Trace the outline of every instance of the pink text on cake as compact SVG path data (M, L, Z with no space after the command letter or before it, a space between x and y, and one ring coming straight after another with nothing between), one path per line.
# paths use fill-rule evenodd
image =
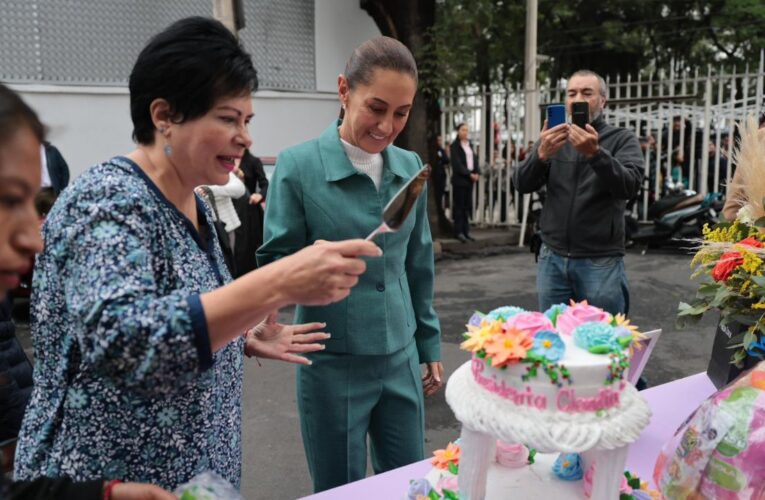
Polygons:
M515 405L523 405L543 410L547 409L547 400L546 396L533 394L529 386L523 391L507 386L504 380L500 383L493 379L484 376L482 372L485 365L483 360L477 358L473 358L471 366L474 377L477 383L487 390L513 402Z
M601 388L596 396L590 397L577 397L574 388L566 388L559 391L557 398L557 410L567 412L594 412L619 406L620 400L620 393L610 388Z
M526 386L524 391L507 385L505 381L497 382L496 376L490 378L484 375L485 361L478 358L472 358L471 367L475 381L485 389L520 406L534 407L541 410L547 409L547 399L545 395L534 394L530 386ZM620 392L611 388L601 388L596 396L588 397L577 397L574 388L563 388L557 393L556 406L559 411L574 413L579 412L594 412L619 406L620 402ZM622 381L618 389L623 390L625 383Z

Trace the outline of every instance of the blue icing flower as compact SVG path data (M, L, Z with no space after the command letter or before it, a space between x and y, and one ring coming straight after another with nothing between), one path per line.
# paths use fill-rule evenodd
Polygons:
M480 326L481 322L485 316L482 313L476 312L469 318L468 324L470 326Z
M499 320L504 322L509 318L525 311L525 310L519 307L513 306L504 306L495 309L486 315L486 319L493 321Z
M581 458L579 454L575 453L563 453L558 456L552 468L554 474L560 479L568 481L574 481L581 480L584 475L581 464Z
M588 322L580 325L575 328L573 332L573 337L575 344L582 349L589 350L594 347L603 346L614 349L618 349L619 345L617 341L617 336L614 327L605 323L597 322Z
M422 496L427 497L430 493L432 489L431 485L426 479L422 478L423 479L412 480L410 481L408 490L407 495L407 500L416 500L418 496Z
M561 338L557 333L548 330L544 330L536 333L533 342L533 351L538 354L553 362L560 360L563 356L565 352L565 344Z
M559 303L561 304L556 304L549 307L543 314L549 318L553 325L556 325L557 319L558 316L568 309L568 305L564 303Z

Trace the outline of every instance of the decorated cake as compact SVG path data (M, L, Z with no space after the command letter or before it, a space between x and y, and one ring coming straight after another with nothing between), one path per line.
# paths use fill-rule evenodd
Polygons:
M469 320L462 348L472 353L471 360L456 370L447 383L446 399L462 426L460 445L461 464L457 478L460 498L478 499L493 498L486 493L497 491L495 498L507 498L507 488L538 494L569 489L584 498L584 475L590 470L589 492L595 500L619 498L628 445L636 440L650 418L650 410L633 386L624 380L629 364L630 354L640 336L637 328L621 315L614 316L585 302L555 305L543 313L527 311L516 307L501 307L486 314L476 313ZM507 472L507 467L494 467L498 440L515 450L524 445L540 452L535 464ZM577 485L568 484L551 471L561 452L576 457L581 476Z
M592 498L592 481L595 469L594 464L586 472L582 468L582 458L577 454L570 453L552 454L540 454L522 444L507 444L497 440L495 460L489 465L486 498L526 498L587 499ZM458 443L449 443L445 449L435 451L432 461L434 467L426 477L410 481L406 500L456 500L466 498L459 494L458 478L460 459L460 447ZM658 500L661 496L658 491L650 489L647 483L629 472L624 472L619 487L619 500Z

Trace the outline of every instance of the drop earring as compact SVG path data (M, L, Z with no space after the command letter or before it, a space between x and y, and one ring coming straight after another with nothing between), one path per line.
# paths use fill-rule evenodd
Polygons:
M170 156L172 155L172 146L169 144L165 144L163 150L165 155L169 157Z

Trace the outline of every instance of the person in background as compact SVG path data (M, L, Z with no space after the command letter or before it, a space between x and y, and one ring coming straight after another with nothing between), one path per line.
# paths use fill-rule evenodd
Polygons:
M246 150L239 166L247 192L245 196L236 200L234 204L242 224L236 231L236 242L235 255L237 276L241 276L257 267L256 252L263 242L263 224L264 212L269 182L261 160Z
M527 158L514 173L515 184L520 193L530 193L546 186L547 193L540 220L542 245L539 254L537 284L540 311L544 311L553 305L584 300L613 314L629 312L629 293L623 258L625 251L624 217L626 202L636 196L642 184L643 158L637 136L632 131L607 124L602 115L608 96L606 82L597 74L586 69L574 73L568 80L566 104L570 115L573 102L588 102L590 122L584 128L564 123L548 129L546 121L537 142Z
M427 217L427 195L420 196L399 230L376 237L385 253L384 259L371 263L348 299L325 307L296 307L296 321L324 321L333 338L326 342L327 350L309 355L314 364L298 368L297 395L304 446L315 491L322 491L366 477L368 441L371 445L372 468L378 474L424 458L424 398L439 390L444 380L440 349L440 324L433 308L434 262L432 239ZM327 245L327 240L368 235L381 223L385 203L423 167L418 155L391 145L406 124L417 88L417 67L411 52L399 41L385 36L368 40L355 49L338 80L338 94L342 106L341 119L331 123L319 138L286 149L279 154L266 209L264 243L257 253L259 265L277 263L302 249Z
M41 156L42 160L41 175L41 188L51 188L58 196L69 183L70 173L68 165L59 151L55 146L45 140L41 146Z
M236 229L241 226L241 222L235 209L233 201L244 196L246 191L244 183L237 175L236 170L229 173L228 182L223 186L211 185L205 186L212 195L212 202L215 208L215 213L218 219L223 224L227 237L231 253L235 254Z
M452 166L453 214L455 238L465 244L468 240L475 241L469 234L469 215L472 210L472 196L474 184L478 182L480 178L478 158L469 139L469 130L467 124L461 123L456 126L457 135L450 147L450 161Z
M448 205L448 198L446 189L447 179L447 170L450 164L449 151L444 147L443 138L440 134L436 137L437 151L437 158L431 174L435 191L435 196L439 207L442 209Z
M39 153L45 130L34 111L6 86L0 84L0 302L4 302L7 292L15 286L30 265L30 261L43 245L39 230L38 216L34 204L41 177L41 157ZM176 496L154 485L103 480L98 478L78 483L69 478L53 479L40 474L23 481L10 481L5 474L12 467L14 448L31 387L31 367L15 336L15 329L8 310L2 305L0 322L0 498L7 500L173 500Z
M195 195L195 186L226 184L237 160L252 143L248 130L257 76L250 57L223 23L207 18L191 17L177 21L150 39L141 51L129 77L130 107L136 149L91 167L61 194L43 225L45 248L36 258L31 330L35 353L34 388L23 421L16 453L15 478L28 481L44 474L82 481L101 479L149 482L171 490L204 471L214 471L238 488L241 475L241 399L245 356L257 356L296 363L311 362L300 354L323 349L322 323L284 326L275 321L277 309L292 304L326 305L344 299L367 268L361 256L377 257L382 253L374 243L358 240L311 247L233 281L225 265L208 206Z

